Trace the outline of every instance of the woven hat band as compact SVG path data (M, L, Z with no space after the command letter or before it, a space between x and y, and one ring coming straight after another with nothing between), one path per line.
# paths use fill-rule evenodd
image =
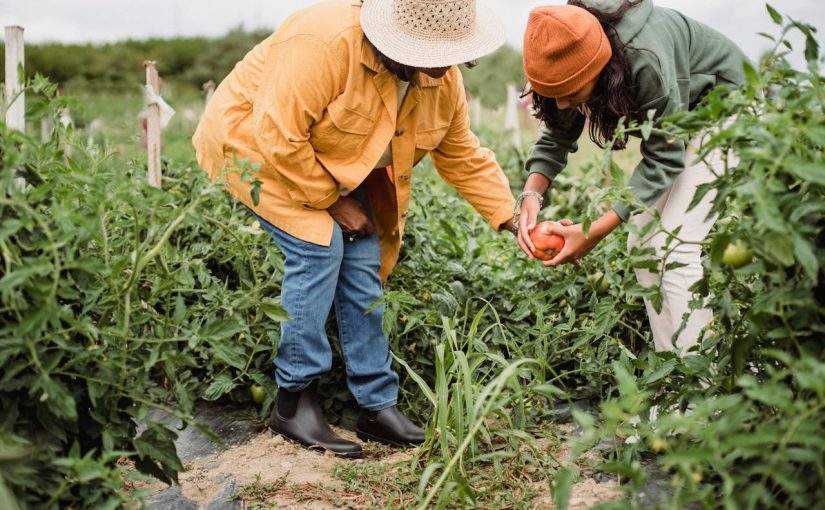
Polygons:
M394 0L394 21L397 29L415 37L431 40L458 40L473 34L476 23L476 2L472 0Z

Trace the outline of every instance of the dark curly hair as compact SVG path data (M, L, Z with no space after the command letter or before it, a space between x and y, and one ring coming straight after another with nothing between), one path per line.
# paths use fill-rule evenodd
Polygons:
M589 118L589 137L600 147L604 148L612 139L621 119L630 120L637 112L638 107L636 95L636 89L626 51L631 48L622 42L614 26L622 19L626 12L637 4L639 0L623 0L622 5L614 12L606 13L585 5L582 0L569 0L568 4L583 8L595 16L601 25L609 40L612 50L612 56L598 77L593 95L583 106L582 111L559 109L555 99L544 97L533 90L532 98L536 118L549 126L559 127L563 129L574 125L580 121L579 117L584 113ZM613 142L613 148L617 150L627 147L628 134Z
M398 78L406 82L415 83L420 69L415 67L410 66L399 63L391 59L378 50L375 46L369 39L365 37L365 42L371 47L378 57L381 63L392 73ZM474 60L460 64L464 67L470 69L475 68L478 64L478 60Z

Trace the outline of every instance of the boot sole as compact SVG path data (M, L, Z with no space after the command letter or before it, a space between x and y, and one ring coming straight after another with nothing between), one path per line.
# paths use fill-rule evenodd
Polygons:
M421 443L415 443L401 442L382 438L356 429L356 436L360 439L364 441L368 441L377 442L383 444L402 448L406 448L415 447L423 444L423 440Z
M278 430L270 424L268 428L272 431L272 432L282 436L290 442L298 445L308 450L322 455L328 451L337 457L348 459L357 459L362 458L363 451L353 452L339 453L317 444L313 444L307 443L289 434L289 433Z

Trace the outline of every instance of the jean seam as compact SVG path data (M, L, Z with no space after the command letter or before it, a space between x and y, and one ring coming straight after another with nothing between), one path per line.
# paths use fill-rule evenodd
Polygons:
M351 366L349 358L346 351L345 343L345 338L347 334L345 330L347 330L346 320L341 312L342 304L338 287L336 290L334 302L336 316L336 320L339 326L339 342L343 359L345 364L345 371L348 378ZM356 389L357 394L353 395L357 401L361 401L360 389ZM340 283L340 274L339 276L339 285Z
M373 404L368 406L364 406L363 409L370 411L377 411L385 409L397 405L397 398L394 398L377 404Z
M341 311L344 306L340 284L341 282L341 274L339 273L338 283L336 289L334 301L336 312L336 319L339 325L339 340L342 355L345 365L345 373L349 379L351 365L349 357L346 351L345 340L348 336L349 329L348 324ZM353 395L357 401L361 401L361 394L360 387L356 389L357 394ZM343 247L342 262L342 270L346 257L346 242Z
M301 265L301 270L299 276L299 288L305 288L309 273L309 269L306 259L306 245L298 244L297 255ZM293 320L299 325L301 336L304 332L303 329L305 322L305 293L301 292L296 305L298 312ZM286 357L291 368L297 366L296 361L300 361L297 350L297 346L298 342L292 337L286 351ZM284 244L295 246L291 239L281 236L281 232L273 230L273 233L278 234ZM299 385L298 391L309 386L313 381L306 382L302 381ZM304 374L297 374L300 379L305 379ZM282 281L282 289L284 286Z

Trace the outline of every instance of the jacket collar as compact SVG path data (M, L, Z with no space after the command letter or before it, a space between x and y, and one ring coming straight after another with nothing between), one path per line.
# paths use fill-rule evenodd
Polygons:
M366 67L376 73L387 72L377 55L372 46L364 36L361 47L361 63ZM439 87L442 83L442 79L436 79L419 72L416 81L416 86L424 88L431 87Z
M619 22L616 26L616 30L622 42L628 44L642 31L649 19L653 10L653 4L651 0L643 0L630 9Z

